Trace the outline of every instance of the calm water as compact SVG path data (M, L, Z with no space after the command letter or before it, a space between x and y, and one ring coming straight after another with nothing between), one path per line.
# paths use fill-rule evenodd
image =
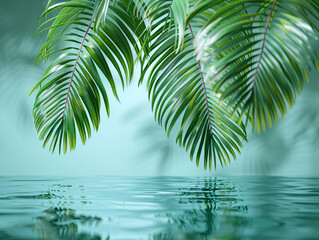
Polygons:
M0 182L0 239L115 239L235 239L319 239L319 179L300 179L273 177L209 178L148 177L144 178L123 177L119 178L58 178L54 179L36 178L13 178L1 177Z

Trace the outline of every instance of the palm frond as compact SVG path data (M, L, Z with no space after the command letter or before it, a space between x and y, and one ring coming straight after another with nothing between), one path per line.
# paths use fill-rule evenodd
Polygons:
M197 166L202 156L204 159L204 169L208 166L211 168L214 161L215 168L217 159L220 160L221 165L225 165L227 160L229 162L231 157L236 157L236 152L239 152L242 145L242 141L246 138L245 130L243 124L238 125L227 110L227 106L219 100L215 93L210 89L204 81L201 69L200 62L196 61L194 53L191 25L185 35L183 49L176 52L175 45L175 41L174 28L168 29L160 34L154 31L151 47L151 53L145 68L150 70L147 83L148 90L155 116L159 123L164 125L169 136L174 126L179 125L176 141L190 151L190 156L192 160L195 155Z
M282 116L287 112L287 108L292 106L301 90L305 79L309 80L308 74L313 65L318 68L318 62L319 51L312 42L318 41L317 26L307 15L318 16L318 4L313 1L297 1L291 0L283 1L275 0L259 1L246 1L237 0L228 3L226 7L217 9L205 26L200 31L196 38L195 43L198 59L208 67L206 78L216 93L220 93L223 99L228 101L235 114L240 111L242 117L246 115L251 121L253 128L257 126L257 131L266 130L268 124L270 126L277 121L279 112ZM203 1L194 12L201 12L205 9L214 8L220 1Z
M56 16L44 22L40 27L39 32L48 31L47 39L40 51L37 62L41 62L49 57L58 55L48 68L41 79L34 87L31 92L39 88L34 105L34 116L36 129L40 134L40 139L44 141L44 147L51 140L50 150L54 151L58 144L60 151L66 152L69 144L70 151L76 147L76 138L77 132L84 144L91 134L91 126L95 130L99 128L100 118L101 95L108 115L110 112L108 87L118 100L117 85L113 73L120 77L122 88L127 83L131 82L134 70L134 54L140 53L140 48L137 44L135 33L143 32L143 24L139 18L134 12L135 6L128 0L119 1L115 4L111 4L107 1L102 0L94 2L87 0L73 0L48 6L42 17L46 16L53 11L61 10ZM109 87L103 83L100 72L106 77ZM100 31L94 31L97 27ZM109 19L105 20L106 14ZM48 28L47 25L52 22Z

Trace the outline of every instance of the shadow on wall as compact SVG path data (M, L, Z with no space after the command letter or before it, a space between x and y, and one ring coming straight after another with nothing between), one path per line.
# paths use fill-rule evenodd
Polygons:
M150 109L144 107L147 106L144 102L140 102L135 108L129 110L123 114L122 118L123 124L127 124L130 129L134 129L133 132L134 139L136 139L135 143L138 147L138 153L132 157L132 161L139 159L139 161L157 161L157 174L160 175L164 174L169 169L172 162L183 161L189 161L188 154L185 153L185 150L175 143L174 138L174 133L171 133L171 137L167 137L163 127L159 126L156 122Z
M40 78L44 68L40 67L35 68L32 64L36 53L35 50L41 46L39 41L31 38L27 35L20 36L12 35L6 35L1 37L0 46L0 50L1 54L0 63L2 69L0 77L0 93L2 106L5 107L9 114L14 116L19 120L19 124L25 125L23 124L31 125L32 119L32 105L30 99L28 99L28 92L35 81L35 80Z
M4 1L0 3L0 20L1 24L0 41L0 50L1 54L0 59L0 103L2 108L4 108L6 113L12 115L14 120L20 125L22 129L29 129L25 126L32 127L32 102L28 95L31 88L34 84L41 76L44 70L43 65L39 65L36 69L33 64L36 58L38 50L41 46L43 38L39 37L33 37L35 29L37 28L37 16L45 5L45 3L39 4L39 1L29 1L28 7L23 5L23 1L14 1L10 2Z
M296 105L288 112L286 116L266 132L259 135L255 133L250 134L249 141L245 147L243 157L240 161L246 161L245 165L249 168L250 173L255 174L270 174L282 168L291 161L296 162L300 162L300 164L309 164L311 165L310 169L316 169L318 166L319 152L318 146L319 142L319 112L318 108L319 96L319 82L315 80L317 75L313 74L311 83L305 85L300 97L297 101ZM315 170L308 175L314 176L318 176L318 172ZM294 171L298 172L298 165Z

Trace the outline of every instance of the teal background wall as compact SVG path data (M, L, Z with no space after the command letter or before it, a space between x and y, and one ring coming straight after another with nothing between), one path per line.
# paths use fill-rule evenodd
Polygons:
M187 153L176 145L173 136L167 140L164 130L157 126L152 115L148 101L145 87L137 88L136 82L120 94L121 104L113 99L111 103L111 116L108 120L103 112L100 129L97 133L93 133L91 138L84 147L80 142L75 151L69 152L65 155L52 154L46 149L42 150L42 144L39 140L32 122L32 106L35 96L28 97L29 91L40 78L44 70L44 66L33 67L33 62L44 39L44 35L33 37L38 25L37 20L46 4L46 0L13 0L9 1L0 1L0 129L0 176L11 175L27 175L68 176L91 175L237 175L274 175L315 177L319 175L319 74L313 69L311 76L311 82L305 85L302 93L295 106L269 131L261 134L249 133L249 141L242 150L242 154L235 161L223 168L218 165L217 170L203 171L202 162L198 168L195 163L190 161Z

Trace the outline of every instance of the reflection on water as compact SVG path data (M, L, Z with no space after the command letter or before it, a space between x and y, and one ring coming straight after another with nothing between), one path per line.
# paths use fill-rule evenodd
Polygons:
M319 179L295 179L274 177L218 178L180 178L168 177L128 178L121 178L54 179L26 179L0 178L0 239L142 239L253 239L266 239L271 238L290 239L319 239Z
M181 214L171 213L165 215L176 229L175 237L177 240L180 232L176 230L180 230L184 233L182 238L193 239L197 237L201 238L223 233L223 237L228 236L236 235L239 229L247 225L247 221L244 217L248 208L244 203L236 182L234 182L209 178L205 178L193 182L195 186L188 188L180 188L181 192L177 194L177 199L179 204L192 205L192 209L185 210Z
M48 209L44 210L40 216L36 218L35 229L40 239L59 239L61 238L66 239L70 238L75 239L102 239L97 235L92 235L86 232L78 232L78 225L84 225L86 224L90 226L99 224L102 220L101 218L82 215L77 216L74 209L51 207Z

